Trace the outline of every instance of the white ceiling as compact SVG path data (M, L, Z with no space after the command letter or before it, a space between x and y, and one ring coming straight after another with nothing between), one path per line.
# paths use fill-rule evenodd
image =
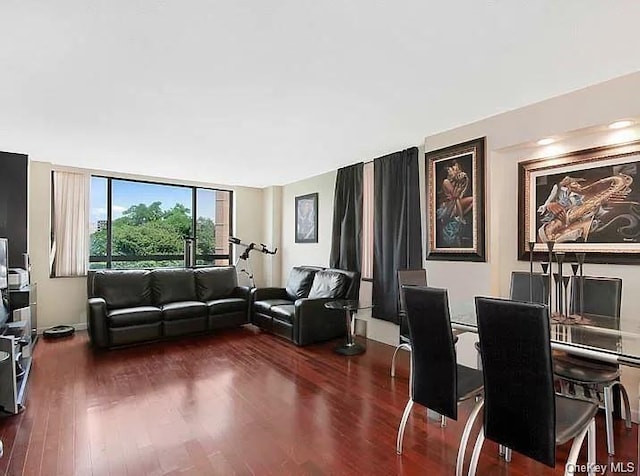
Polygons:
M259 186L283 184L420 143L424 136L640 69L637 22L640 17L640 2L633 0L501 0L491 1L469 0L244 0L0 0L0 149L28 153L34 159L75 166L219 183Z

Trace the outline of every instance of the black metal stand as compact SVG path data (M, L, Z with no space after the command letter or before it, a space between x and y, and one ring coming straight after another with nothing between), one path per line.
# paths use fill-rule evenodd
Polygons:
M543 293L545 304L550 305L549 298L550 294L549 279L549 262L541 262L541 266L543 273Z
M552 285L553 254L553 250L555 242L553 241L547 241L546 244L548 249L549 255L549 269L548 284L549 282L548 291L548 301L549 311L551 314L552 299L551 295Z
M577 280L577 276L579 268L579 265L576 261L576 263L571 263L572 274L573 278L571 285L572 298L571 299L572 306L571 307L570 312L575 315L576 314L575 303L573 299L574 294L576 293L575 286L578 285Z
M583 267L586 255L586 253L576 253L576 258L578 262L579 267L580 279L580 316L584 318L584 280Z
M559 273L553 273L553 276L555 288L555 314L559 314L559 308L561 289L561 285Z
M533 251L535 244L535 242L531 241L529 243L528 241L529 251L530 270L529 275L529 301L533 303Z
M564 280L563 273L563 266L565 254L564 252L556 252L556 258L558 265L558 274L559 276L558 280L560 289L559 290L559 300L558 309L561 316L565 316L564 307L564 298L562 288Z

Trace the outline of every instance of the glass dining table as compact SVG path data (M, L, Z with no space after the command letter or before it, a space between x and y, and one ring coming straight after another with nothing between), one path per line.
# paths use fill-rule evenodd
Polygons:
M636 313L622 314L619 318L613 317L587 314L570 318L558 317L551 318L551 345L553 349L562 350L569 353L605 362L640 368L640 316ZM474 306L466 303L458 306L452 304L450 315L451 325L454 330L461 332L478 332Z

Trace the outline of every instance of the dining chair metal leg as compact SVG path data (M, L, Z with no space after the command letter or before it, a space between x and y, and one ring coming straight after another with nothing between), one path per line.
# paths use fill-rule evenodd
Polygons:
M405 408L400 424L398 432L397 440L397 444L396 448L397 454L402 454L403 437L404 435L405 427L413 405L413 400L409 399Z
M480 455L485 439L484 428L482 428L479 433L475 443L469 467L468 476L475 476Z
M612 456L615 454L615 449L613 429L613 399L612 386L608 385L604 387L604 396L605 422L607 445L607 450L609 455Z
M611 385L612 389L617 385L619 388L623 401L625 409L625 425L627 429L632 429L630 404L628 394L626 389L620 381L616 381Z
M411 352L411 348L409 344L405 343L399 344L396 348L392 357L391 368L391 377L395 377L396 360L399 350L406 350L410 352Z
M503 445L499 445L499 456L504 458L505 452L506 447Z
M588 452L587 459L589 471L590 474L593 474L595 470L593 469L595 465L596 461L596 428L595 417L589 425L588 430L587 436L588 440Z
M613 388L617 385L620 390L625 408L625 427L631 429L630 407L628 395L624 386L618 381L604 387L604 398L607 445L607 451L610 456L615 456L615 447L613 421L613 413L614 409L613 400Z
M595 443L595 420L592 419L591 423L586 427L574 438L567 460L565 467L565 476L573 476L575 467L583 442L587 433L592 433L589 438L588 443ZM594 456L595 451L591 448L588 452L589 459ZM590 464L590 468L594 467Z
M506 447L505 448L504 458L505 462L510 463L512 459L512 451L510 448Z
M483 406L484 402L481 398L476 403L469 416L465 425L462 435L458 452L456 463L456 476L460 476L463 474L464 460L466 449L472 428L479 413Z
M440 424L441 428L445 428L447 423L446 416L442 415L441 416L440 418L441 422Z

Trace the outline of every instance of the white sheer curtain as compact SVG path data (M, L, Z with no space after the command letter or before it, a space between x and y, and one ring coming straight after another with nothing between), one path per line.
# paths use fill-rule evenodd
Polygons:
M87 274L88 266L89 220L89 212L90 186L89 175L85 174L66 171L53 171L53 225L52 256L54 276L58 277L83 276Z

